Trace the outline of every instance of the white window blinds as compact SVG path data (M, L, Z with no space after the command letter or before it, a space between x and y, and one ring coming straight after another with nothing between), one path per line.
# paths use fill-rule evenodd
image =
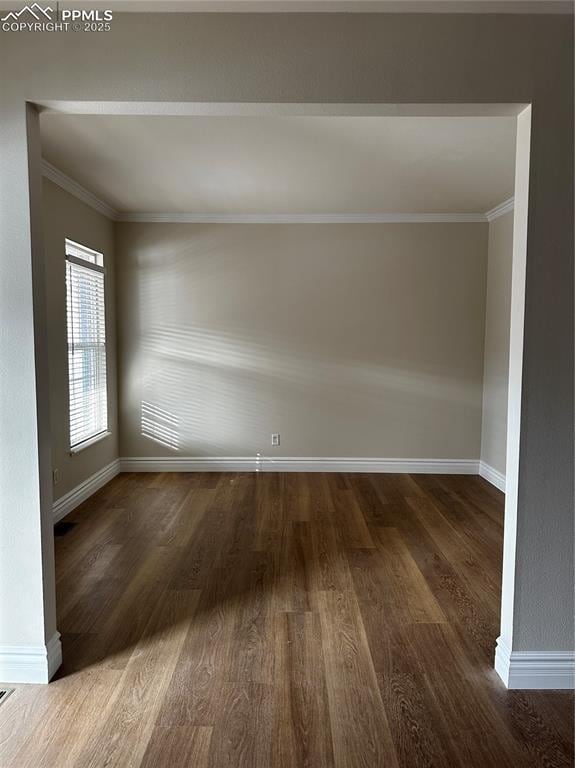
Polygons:
M107 408L106 343L103 255L66 239L67 322L70 424L70 447L75 448L108 430Z

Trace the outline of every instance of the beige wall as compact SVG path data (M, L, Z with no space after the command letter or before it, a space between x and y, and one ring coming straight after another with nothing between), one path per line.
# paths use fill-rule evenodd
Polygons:
M353 457L478 459L480 451L487 224L293 225L230 225L118 224L117 237L119 295L121 455L126 456L228 456ZM271 432L281 433L281 447L271 449Z
M54 500L59 498L118 457L118 437L115 328L114 239L113 222L48 180L43 179L44 245L45 249L50 391L50 418L52 437L52 455L53 467L59 470L59 481L53 490ZM109 427L112 435L71 456L69 448L69 422L65 259L65 241L66 237L103 253L106 267L105 287L106 299L106 312Z
M513 248L513 211L493 220L489 225L488 263L486 309L483 407L481 449L481 460L497 471L504 475L506 467L507 409L508 389L510 316L511 286Z

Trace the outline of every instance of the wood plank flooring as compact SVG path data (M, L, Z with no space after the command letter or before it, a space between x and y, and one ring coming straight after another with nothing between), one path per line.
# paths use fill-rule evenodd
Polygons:
M49 686L20 686L0 708L0 765L4 768L96 768L103 766L159 768L416 768L426 766L474 768L573 767L573 695L564 692L507 692L491 668L498 633L504 497L481 478L422 475L418 474L121 474L67 518L76 525L56 542L58 610L65 664Z

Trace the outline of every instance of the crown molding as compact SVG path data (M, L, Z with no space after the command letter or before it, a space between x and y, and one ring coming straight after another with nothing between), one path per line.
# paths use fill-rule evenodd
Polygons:
M119 212L47 161L42 159L42 175L111 220L122 222L149 223L216 224L380 224L403 223L480 223L489 222L513 209L514 197L510 198L485 213L374 213L274 214L260 213L256 214L190 213Z
M373 224L396 223L476 223L487 221L484 213L382 213L348 214L344 213L332 214L240 214L200 213L121 213L116 220L124 222L155 223L220 224Z
M43 158L42 163L42 175L57 185L111 220L117 220L119 214L116 210L47 161Z
M490 222L499 217L513 210L514 206L514 197L510 197L510 198L486 212L485 215L486 219Z

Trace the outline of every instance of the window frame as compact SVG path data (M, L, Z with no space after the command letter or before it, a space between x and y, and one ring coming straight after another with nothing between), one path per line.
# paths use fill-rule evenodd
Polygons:
M111 435L109 424L108 367L108 334L106 304L106 269L104 265L104 254L69 238L65 238L66 286L66 335L67 357L68 393L68 443L70 455L78 453ZM71 420L72 409L71 366L70 319L70 297L68 281L68 263L93 272L102 275L102 311L104 335L103 343L105 368L104 375L105 405L103 429L89 435L76 443L72 443ZM83 258L77 253L84 253L87 258Z

